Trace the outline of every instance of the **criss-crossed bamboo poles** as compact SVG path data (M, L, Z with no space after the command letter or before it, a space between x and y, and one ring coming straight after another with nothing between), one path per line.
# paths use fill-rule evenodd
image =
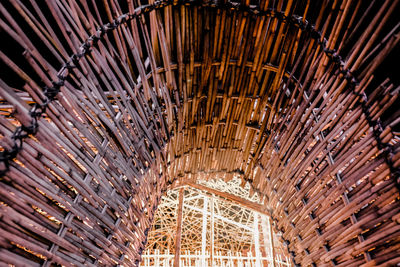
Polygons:
M229 178L238 173L261 195L296 264L315 265L369 266L382 263L394 264L399 261L400 227L398 179L400 162L399 135L398 83L390 63L399 51L399 21L394 10L400 6L396 0L368 3L360 1L244 1L240 2L218 1L91 1L79 0L43 2L11 0L0 4L0 22L4 37L0 56L4 71L1 78L0 157L1 186L0 191L0 262L18 265L114 265L119 264L138 265L155 210L162 194L175 179Z

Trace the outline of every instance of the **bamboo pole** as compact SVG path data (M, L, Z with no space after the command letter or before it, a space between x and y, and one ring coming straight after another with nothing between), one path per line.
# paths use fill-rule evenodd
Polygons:
M201 262L202 266L208 266L207 259L206 261L207 243L207 228L208 208L208 199L207 197L203 197L203 205L202 228L202 233L201 255Z
M179 201L177 213L177 218L175 246L175 248L174 267L179 267L181 251L182 228L182 226L183 208L184 202L184 188L182 187L179 191Z
M215 242L215 227L214 208L214 199L212 198L211 197L210 202L211 215L210 218L210 263L212 267L214 264Z
M256 260L255 263L255 267L259 267L261 266L261 262L260 257L261 259L260 250L260 244L259 225L259 214L255 213L254 212L253 228L254 226L253 231L254 247Z

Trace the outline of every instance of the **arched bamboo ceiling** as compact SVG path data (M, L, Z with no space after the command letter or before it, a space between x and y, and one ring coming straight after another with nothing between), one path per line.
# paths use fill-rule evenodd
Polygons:
M391 67L399 53L399 36L398 1L264 1L123 1L111 0L29 1L11 0L0 4L2 37L1 117L0 262L18 265L138 265L157 204L170 183L176 180L208 178L223 174L227 180L237 173L262 195L296 265L370 266L383 263L392 264L399 262L400 231L399 180L400 153L399 142L399 90L398 71Z

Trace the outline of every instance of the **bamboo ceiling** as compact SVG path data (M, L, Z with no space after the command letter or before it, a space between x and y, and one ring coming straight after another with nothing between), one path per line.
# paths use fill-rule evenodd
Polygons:
M367 1L346 0L330 1L208 1L68 0L34 1L10 0L0 2L1 51L0 114L0 265L32 266L115 265L138 266L159 200L172 182L222 177L227 180L237 174L264 198L264 204L295 265L366 266L400 263L400 206L399 202L400 128L398 61L400 35L399 0Z

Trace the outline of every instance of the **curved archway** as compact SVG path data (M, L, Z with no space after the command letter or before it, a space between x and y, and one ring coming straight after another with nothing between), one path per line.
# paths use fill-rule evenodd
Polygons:
M381 6L350 1L313 3L285 1L235 2L151 2L144 4L116 1L99 4L84 1L52 2L40 7L34 2L12 1L1 6L2 26L13 48L2 47L1 59L11 72L2 77L1 164L2 178L1 197L2 249L0 259L6 262L14 258L14 264L41 264L49 267L53 261L65 265L87 265L137 264L160 196L175 179L196 179L203 174L211 177L216 173L241 173L244 180L250 182L253 190L266 197L266 204L296 264L307 265L356 265L398 261L399 223L398 175L399 171L398 100L398 83L390 72L390 57L398 51L398 23L392 14L398 5L397 1L387 1Z

